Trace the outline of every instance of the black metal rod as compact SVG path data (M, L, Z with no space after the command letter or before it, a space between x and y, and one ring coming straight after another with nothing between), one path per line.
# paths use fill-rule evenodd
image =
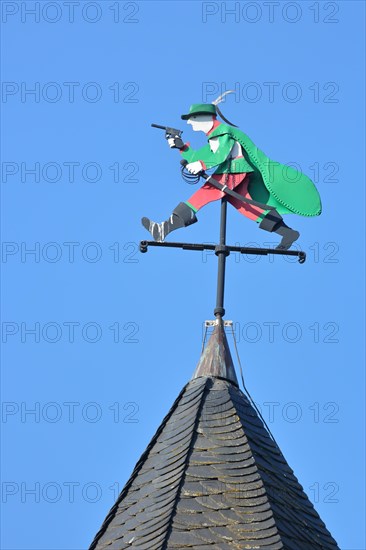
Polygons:
M237 246L230 246L226 245L227 250L230 252L237 252L244 255L273 255L294 256L298 257L300 263L304 263L306 259L306 254L304 251L286 250L281 250L266 248L245 247ZM198 251L209 250L215 251L219 249L221 245L210 244L166 242L148 241L140 241L140 252L147 252L149 246L179 248L186 250Z
M226 260L226 256L230 253L226 246L226 232L227 210L227 198L225 197L221 199L220 235L220 246L216 248L215 253L218 257L218 268L217 285L216 306L214 310L214 315L217 317L223 317L225 313L224 304L225 276Z

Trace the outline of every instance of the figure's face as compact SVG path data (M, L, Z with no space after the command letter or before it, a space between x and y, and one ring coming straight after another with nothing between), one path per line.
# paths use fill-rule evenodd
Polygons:
M205 114L201 115L193 115L187 120L187 124L191 125L193 130L196 131L201 131L205 133L207 133L212 127L214 118L212 115L206 114L208 115Z

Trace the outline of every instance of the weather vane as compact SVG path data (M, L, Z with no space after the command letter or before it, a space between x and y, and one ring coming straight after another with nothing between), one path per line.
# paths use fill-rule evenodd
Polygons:
M153 124L155 128L163 129L170 148L178 149L182 156L182 176L189 183L197 183L202 177L205 181L204 185L187 200L178 204L166 221L158 223L146 217L142 217L142 224L150 233L155 241L140 241L140 252L146 252L149 246L177 247L189 250L214 250L219 259L218 270L217 300L214 315L221 318L225 313L224 306L225 262L230 252L261 255L276 254L298 256L300 264L305 261L306 255L304 251L288 250L301 234L286 224L281 214L297 214L303 216L318 216L321 212L321 202L319 194L313 182L304 174L287 165L269 159L252 141L246 134L225 118L218 106L226 94L234 92L227 91L210 104L192 104L188 113L181 116L196 131L205 132L209 143L197 150L192 149L189 144L182 141L182 130ZM259 224L259 228L279 235L281 240L275 249L231 246L226 245L226 229L227 201L236 208L239 213ZM173 231L198 222L196 213L207 204L221 199L220 242L216 245L188 243L165 242L165 238ZM209 176L205 171L215 169ZM226 124L217 119L218 115Z

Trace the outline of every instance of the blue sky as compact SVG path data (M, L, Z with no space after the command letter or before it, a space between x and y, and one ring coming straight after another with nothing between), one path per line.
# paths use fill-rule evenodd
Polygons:
M192 102L211 101L224 90L235 89L222 106L222 111L274 160L297 163L315 181L323 201L323 214L317 218L286 217L286 221L301 232L300 244L309 256L304 265L281 259L230 256L227 267L226 318L234 321L246 383L288 461L320 515L343 550L364 550L364 232L364 3L360 2L103 2L2 2L2 271L3 275L2 312L2 549L7 550L79 550L87 548L121 488L183 385L190 379L200 355L203 321L213 318L216 278L216 256L176 250L152 249L142 256L137 243L148 236L139 222L143 214L160 221L195 190L180 179L178 152L169 150L162 133L149 127L152 122L180 127L193 146L204 145L205 136L195 134L179 119ZM277 240L229 207L228 243L272 245ZM199 223L174 234L174 241L213 242L218 238L219 203L199 211Z

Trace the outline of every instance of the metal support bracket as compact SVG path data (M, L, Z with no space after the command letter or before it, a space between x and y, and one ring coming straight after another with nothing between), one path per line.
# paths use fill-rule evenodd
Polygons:
M205 328L207 328L215 326L219 324L219 319L214 319L216 320L206 320L205 323ZM233 321L231 320L221 320L222 324L223 322L224 327L232 327L233 325Z

